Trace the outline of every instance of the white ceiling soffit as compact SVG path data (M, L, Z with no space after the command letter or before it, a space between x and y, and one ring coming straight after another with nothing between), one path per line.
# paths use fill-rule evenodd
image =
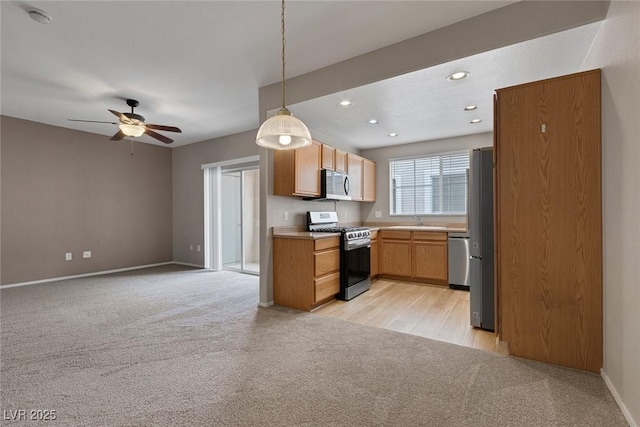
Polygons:
M129 111L123 100L130 97L141 101L136 113L143 115L149 123L181 127L183 134L164 133L175 139L173 147L258 128L258 88L280 80L280 1L1 1L1 111L3 115L110 136L118 130L112 124L68 122L68 118L112 121L115 117L106 110ZM291 1L287 1L287 75L294 77L513 3L509 1ZM53 17L51 24L43 25L31 20L24 10L28 6L44 9ZM146 136L141 136L140 141L164 145Z
M464 58L382 81L289 106L292 112L312 130L333 137L359 149L364 149L488 132L493 128L493 94L496 89L572 73L580 71L584 59L602 23L597 22L580 27ZM466 80L448 82L447 78L451 73L461 70L468 71L470 75ZM346 109L337 105L341 100L349 100L354 104ZM475 105L479 108L474 111L464 111L465 106ZM367 124L369 119L376 119L380 122L375 125ZM471 119L482 119L481 123L471 124ZM391 132L398 133L398 137L388 137Z

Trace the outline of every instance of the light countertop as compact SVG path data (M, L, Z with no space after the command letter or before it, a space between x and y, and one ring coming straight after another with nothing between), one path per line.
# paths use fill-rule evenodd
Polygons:
M372 231L390 230L419 231L441 232L454 233L463 233L468 230L462 225L458 224L452 224L444 226L440 226L426 225L422 226L416 225L381 225L383 224L369 225L364 224ZM340 233L314 232L304 231L304 226L293 226L289 227L273 227L272 232L272 238L278 238L301 239L308 239L312 240L336 237L340 237Z

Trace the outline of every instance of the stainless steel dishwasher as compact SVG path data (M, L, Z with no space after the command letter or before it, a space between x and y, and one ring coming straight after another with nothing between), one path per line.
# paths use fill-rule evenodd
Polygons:
M448 240L448 267L449 287L453 289L469 290L469 261L470 257L469 246L469 233L449 233Z

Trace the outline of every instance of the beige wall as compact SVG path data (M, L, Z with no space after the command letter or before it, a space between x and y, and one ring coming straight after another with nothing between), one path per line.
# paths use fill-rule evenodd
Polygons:
M172 150L173 160L173 257L174 261L197 265L204 266L204 185L202 165L261 154L259 148L255 143L256 129L241 133L175 148ZM197 252L197 245L201 246L201 251ZM190 250L190 245L194 245L194 251Z
M603 183L604 274L604 375L613 385L633 424L640 425L640 263L640 221L637 216L640 211L640 145L639 140L640 126L640 1L613 1L606 19L583 65L584 70L602 67L602 122Z
M493 145L493 133L488 133L429 141L365 150L361 152L363 156L376 162L376 202L363 204L362 215L364 221L371 222L384 222L413 221L412 216L390 216L389 167L389 159L448 152L466 150ZM466 223L466 216L437 216L422 216L421 221L426 224ZM375 211L382 211L382 218L375 218Z
M171 153L171 149L135 142L134 156L130 156L130 143L126 141L112 142L107 137L1 116L1 284L10 284L172 261ZM82 259L82 251L92 251L92 259ZM65 261L65 252L73 252L73 261Z

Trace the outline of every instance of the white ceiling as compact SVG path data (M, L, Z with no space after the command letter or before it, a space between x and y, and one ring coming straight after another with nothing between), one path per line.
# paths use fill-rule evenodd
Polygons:
M572 73L579 71L585 57L602 23L598 22L558 33L475 55L368 85L289 106L292 112L309 127L324 134L336 137L357 148L363 149L488 132L493 129L493 94L496 89ZM467 71L471 74L466 80L450 81L446 78L455 71ZM337 105L341 100L349 100L354 104L346 108ZM463 109L471 104L478 107L474 112ZM366 124L372 117L380 122L375 125ZM480 123L471 124L471 119L482 119ZM388 136L391 132L398 133L396 137Z
M181 127L183 134L160 132L176 140L173 147L258 128L258 88L280 80L280 2L264 1L33 1L0 1L1 25L1 114L109 136L117 131L116 125L70 122L67 118L110 121L116 118L106 110L129 111L123 100L133 97L141 102L137 111L151 123ZM349 91L292 106L292 110L313 128L330 135L339 134L359 148L430 139L490 130L490 92L496 88L577 70L599 24L586 27L491 52ZM506 5L514 1L325 1L291 0L287 2L287 75L293 77ZM29 5L46 10L54 18L48 26L36 23L23 11ZM465 123L471 114L458 111L469 101L481 105L478 115L486 121L472 128ZM455 85L442 78L459 66L473 72L470 78ZM354 107L338 112L335 103L345 95L354 101ZM362 125L372 114L382 121L377 130ZM393 142L383 135L391 128L401 134ZM140 141L157 143L145 135Z

